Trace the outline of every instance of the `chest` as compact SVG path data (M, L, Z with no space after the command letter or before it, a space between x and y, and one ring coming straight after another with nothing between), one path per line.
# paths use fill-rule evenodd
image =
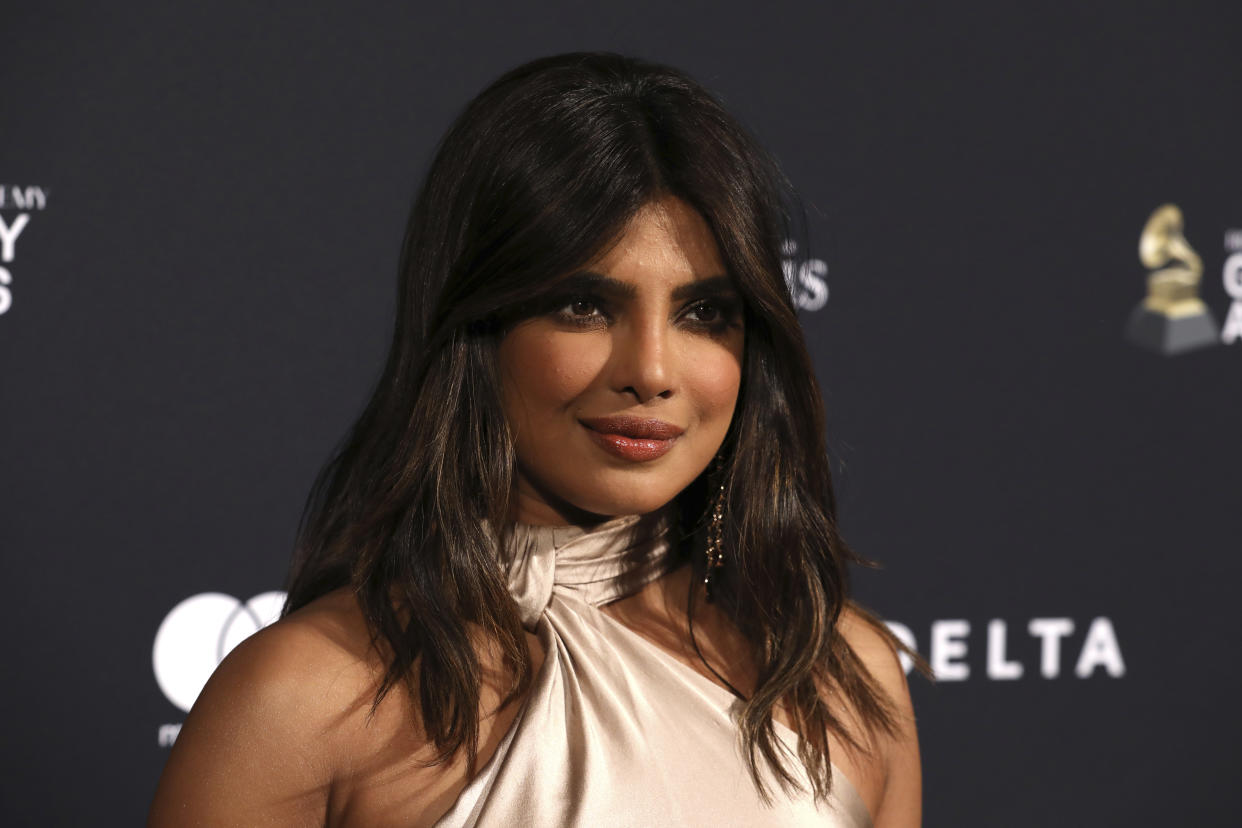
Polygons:
M500 711L485 705L481 715L479 757L472 772L461 753L447 764L430 765L435 753L424 744L417 721L390 704L407 698L396 693L368 724L360 726L328 799L327 822L332 825L603 825L602 816L626 817L616 824L703 824L702 815L719 811L721 820L756 807L752 778L737 751L736 731L725 711L732 697L693 650L642 632L602 612L554 608L531 650L539 665L528 696ZM872 812L883 791L883 779L864 758L852 757L838 741L831 740L832 760L844 787L852 786ZM717 639L704 639L708 661L731 682L745 682L745 672ZM772 824L829 824L805 802L786 803L787 813Z

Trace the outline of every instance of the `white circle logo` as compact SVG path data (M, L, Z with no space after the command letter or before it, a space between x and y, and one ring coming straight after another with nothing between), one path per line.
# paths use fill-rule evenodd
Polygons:
M227 654L245 638L278 619L285 600L285 592L271 591L255 596L244 603L229 595L213 592L199 594L183 600L172 609L160 625L155 637L152 658L156 681L168 700L182 710L188 712L212 673Z

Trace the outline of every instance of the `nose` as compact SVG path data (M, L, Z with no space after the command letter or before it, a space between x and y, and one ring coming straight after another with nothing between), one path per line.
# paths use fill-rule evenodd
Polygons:
M631 323L614 328L611 373L613 387L622 393L633 395L638 402L645 403L659 397L670 397L673 392L675 369L668 328L664 319L635 319Z

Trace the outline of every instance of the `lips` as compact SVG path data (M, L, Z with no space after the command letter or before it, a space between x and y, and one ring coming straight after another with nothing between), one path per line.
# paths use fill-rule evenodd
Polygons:
M619 416L594 418L584 418L580 420L594 441L609 453L626 460L637 462L653 460L667 453L684 429L663 421L655 419Z
M669 440L681 435L684 430L672 424L656 419L621 416L584 418L580 421L590 429L599 433L617 435L640 440Z

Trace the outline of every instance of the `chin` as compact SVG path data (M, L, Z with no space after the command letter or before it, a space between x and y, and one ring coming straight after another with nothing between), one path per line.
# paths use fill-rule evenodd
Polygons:
M597 497L584 498L574 498L573 505L584 511L600 515L617 516L636 514L645 514L659 510L673 501L678 493L676 491L664 493L646 491L641 493L608 495L601 492Z

